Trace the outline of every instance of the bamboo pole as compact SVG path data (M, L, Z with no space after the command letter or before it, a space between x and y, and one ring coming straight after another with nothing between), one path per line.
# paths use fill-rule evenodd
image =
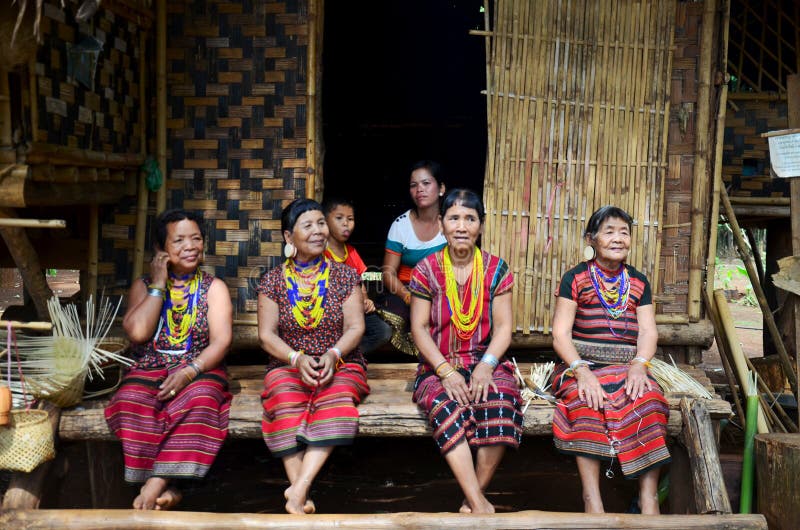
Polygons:
M765 321L776 348L784 370L794 393L797 394L797 375L787 351L760 283L758 277L749 248L742 237L740 227L728 198L726 190L721 189L720 197L736 243L737 249L748 273L754 293L759 303Z
M0 148L9 149L12 147L12 128L11 117L10 90L8 78L8 73L1 63L0 65Z
M157 155L159 168L162 174L163 182L157 192L156 205L157 212L162 212L166 209L167 201L167 184L168 180L167 169L167 75L166 57L167 37L167 0L156 0L157 7L156 26L156 80L157 110L156 119Z
M306 85L306 170L305 197L317 200L322 199L317 194L316 172L318 165L316 158L316 143L317 131L316 127L317 117L317 59L317 0L308 0L307 22L308 26L308 41L306 53L307 74Z
M725 123L727 104L728 86L725 82L721 88L718 108L716 128L714 172L711 201L711 213L709 219L709 239L707 251L707 260L706 271L711 274L711 278L706 277L706 286L705 291L707 298L711 299L714 287L713 272L716 266L716 251L718 236L719 210L720 190L722 186L722 173ZM726 28L722 46L727 45L727 30ZM730 1L726 0L726 15L729 11ZM723 21L729 18L723 14Z
M215 513L169 511L95 510L87 509L10 511L0 515L0 525L7 528L64 528L79 529L102 528L108 530L128 529L143 530L202 530L224 528L234 530L256 528L270 529L309 528L320 530L347 528L352 530L385 528L434 529L452 529L479 528L487 530L543 528L556 529L605 529L636 528L696 530L721 530L768 529L764 515L719 514L707 515L580 514L531 510L483 515L475 514L409 512L381 514L319 514L302 519L295 515L279 514Z
M146 184L146 176L144 171L140 171L138 181L134 250L131 283L142 276L146 235L147 213L149 201L149 191ZM139 69L139 95L140 149L142 156L146 156L148 148L147 123L147 106L146 101L147 71L145 58L147 49L147 32L140 32Z
M735 206L739 205L776 206L790 206L790 198L778 197L747 197L729 196L730 203Z
M690 320L695 321L701 317L701 291L703 284L703 248L707 238L706 221L709 181L708 170L708 136L710 117L710 90L712 55L714 44L714 32L716 9L716 0L705 0L702 21L702 30L698 71L697 110L695 132L695 151L691 205L691 229L687 310Z
M32 228L54 228L58 229L62 228L66 228L66 221L58 219L30 219L0 218L0 227Z
M709 296L708 291L703 291L704 302L709 316L713 324L717 348L719 352L725 375L730 389L737 415L743 423L747 420L737 388L743 388L742 384L737 382L738 372L734 370L730 346L727 342L723 327L714 303L713 293Z
M786 428L786 430L793 432L798 432L798 426L788 415L778 401L774 399L773 393L761 377L756 368L752 363L749 358L745 357L748 369L756 375L757 384L761 393L765 393L773 397L773 404L767 404L769 409L774 409L776 415Z
M31 117L31 139L32 143L36 143L38 139L38 88L37 84L38 80L36 73L36 59L32 58L28 65L28 73L30 101L29 100Z
M12 328L17 329L25 329L37 331L51 331L53 327L52 323L48 322L24 322L13 320L9 321L7 320L0 320L0 329L6 328L10 323Z
M747 372L747 366L744 360L744 354L738 341L734 324L733 319L728 308L727 301L724 296L724 291L720 289L714 291L714 298L716 305L717 311L724 333L728 340L727 340L737 373L741 388L744 389L743 382L748 381ZM759 433L765 433L770 432L766 422L766 416L763 410L759 409L757 425Z
M99 206L96 204L91 204L89 211L89 230L87 287L86 291L87 297L92 297L93 300L97 300L98 271L99 253Z
M800 255L800 178L790 178L790 211L791 243L792 255ZM800 75L792 74L787 77L788 111L788 125L791 129L800 127ZM800 299L797 295L789 294L787 302L793 305L794 313L794 344L796 367L796 374L800 374ZM794 387L795 396L800 404L800 384ZM796 27L796 37L800 38L800 33ZM796 59L800 65L800 56Z

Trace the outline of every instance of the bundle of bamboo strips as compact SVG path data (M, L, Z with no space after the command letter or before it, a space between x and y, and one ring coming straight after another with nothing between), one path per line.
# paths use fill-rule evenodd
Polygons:
M91 296L86 304L86 323L81 323L76 306L72 304L62 306L55 295L48 302L48 309L53 325L52 336L34 336L18 335L16 340L21 374L15 370L11 370L11 389L17 406L23 406L23 396L46 399L61 407L71 406L81 400L85 379L102 375L101 364L111 362L129 365L131 361L119 353L119 349L108 349L106 340L109 330L118 311L121 300L114 306L105 298L96 309ZM7 330L0 330L0 337L5 343ZM15 352L3 352L9 354L16 356Z

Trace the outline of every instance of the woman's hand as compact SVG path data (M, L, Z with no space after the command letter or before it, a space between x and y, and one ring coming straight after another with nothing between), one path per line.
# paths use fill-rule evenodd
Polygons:
M376 309L373 300L370 299L365 297L364 300L364 310L365 314L369 314L375 312Z
M326 386L331 381L336 370L336 365L339 359L337 353L331 350L329 350L319 358L318 382L320 387Z
M172 399L193 380L196 374L193 368L187 366L170 374L159 387L160 390L156 397L159 401L167 401Z
M630 365L627 376L626 385L626 393L630 398L634 400L643 396L646 391L652 390L652 382L647 375L647 366L643 363L639 362L635 362Z
M575 376L577 380L579 399L583 399L589 407L596 411L603 408L604 401L608 396L603 390L597 378L587 366L583 365L575 369Z
M494 369L489 365L483 362L479 362L473 369L469 387L469 394L471 402L484 402L487 400L489 389L492 388L494 392L498 392L497 387L493 380L492 376Z
M297 359L296 366L303 382L308 385L314 387L319 386L319 376L321 365L314 357L306 354L303 354Z
M449 398L455 400L462 406L468 406L470 402L470 396L469 389L463 376L456 370L455 373L441 380L441 382Z
M167 282L168 272L169 258L167 253L159 250L155 254L150 264L151 276L151 281L153 285L160 288L164 288Z

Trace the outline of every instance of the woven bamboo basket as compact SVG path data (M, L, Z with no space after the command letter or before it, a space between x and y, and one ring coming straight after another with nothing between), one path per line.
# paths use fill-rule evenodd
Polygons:
M120 362L114 360L110 360L101 364L98 370L93 373L98 377L93 377L91 371L84 387L83 399L92 399L107 395L116 391L121 384L124 373L123 367ZM116 356L121 356L126 352L129 346L129 341L121 337L106 337L95 349L106 353L110 353Z
M55 451L52 431L47 412L42 410L12 410L10 424L6 427L0 427L0 469L24 472L30 472L43 462L53 459L55 455Z

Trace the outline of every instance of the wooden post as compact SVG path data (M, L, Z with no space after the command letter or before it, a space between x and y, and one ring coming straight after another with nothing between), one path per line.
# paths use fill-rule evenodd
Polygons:
M156 61L157 123L156 127L158 164L162 174L163 180L162 187L157 191L156 211L160 213L166 209L167 199L167 184L168 180L167 169L167 86L166 59L167 23L167 0L157 0L156 39Z
M307 46L306 115L306 180L305 197L318 200L322 197L317 197L316 189L319 184L316 181L316 172L318 168L318 161L316 157L316 149L317 131L316 127L317 115L317 49L317 22L318 16L317 9L318 5L317 0L308 0L308 42Z
M751 252L742 235L741 230L726 191L721 188L720 195L721 201L737 247L738 251L748 273L754 293L758 301L765 322L778 352L779 357L793 391L797 393L798 386L795 368L788 354L777 326L771 309L768 304L756 271Z
M683 426L683 442L686 448L690 459L697 511L701 514L724 514L731 513L731 508L724 482L717 444L708 412L702 401L695 399L682 398L680 404Z
M710 182L708 171L709 145L709 128L711 109L710 101L711 65L714 46L714 35L716 11L716 0L705 0L703 13L700 55L698 66L697 108L695 132L695 149L691 203L691 232L688 289L688 305L687 309L690 321L699 321L701 313L701 293L704 267L703 258L704 247L708 236L706 217L708 213L708 189Z
M49 313L47 309L47 300L54 295L48 285L37 254L32 245L24 228L0 227L0 235L3 239L14 261L22 276L25 288L34 302L39 320L44 321L50 321ZM17 218L11 210L0 208L0 218Z
M146 236L147 210L149 201L149 191L146 185L146 176L144 171L140 171L138 181L134 251L131 283L141 276L143 271L144 251ZM143 157L147 155L147 120L146 87L148 79L145 57L146 49L147 33L143 31L140 36L139 100L140 144Z
M0 147L4 150L9 150L12 146L12 128L10 106L10 91L8 79L8 73L4 67L0 64Z
M45 480L52 466L52 460L43 463L29 473L16 472L12 474L11 480L4 496L2 506L3 510L16 510L37 509L41 501L41 495L45 484ZM48 410L50 423L55 437L57 432L61 413L59 408L46 401L41 408Z
M800 257L800 177L790 178L790 219L792 239L792 254ZM788 128L800 128L800 75L794 74L787 76ZM794 314L794 333L795 343L793 343L796 362L796 374L800 374L800 297L789 293L789 300L793 300ZM795 394L800 404L800 388L794 387ZM800 406L797 411L800 412Z
M785 530L794 530L800 528L800 467L800 436L792 434L775 433L771 434L760 434L755 437L755 459L758 508L758 512L765 515L770 529Z
M87 276L86 297L87 301L90 295L97 304L98 267L99 257L99 208L97 204L91 204L89 210L89 220L88 263Z

